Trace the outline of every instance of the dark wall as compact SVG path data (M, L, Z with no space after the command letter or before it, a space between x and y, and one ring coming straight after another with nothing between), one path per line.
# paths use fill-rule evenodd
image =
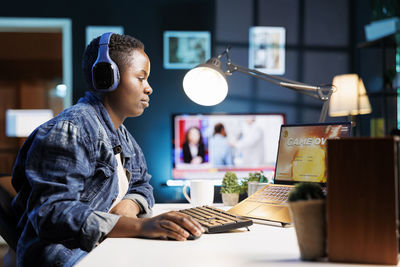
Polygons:
M74 103L83 95L86 88L81 74L80 59L85 47L85 27L89 25L123 25L126 34L132 35L143 41L151 61L150 83L154 91L149 107L141 117L127 119L125 124L141 146L147 159L149 170L153 177L151 182L155 190L155 197L158 202L166 202L183 201L181 187L168 187L163 184L171 177L172 158L171 143L171 114L177 113L246 112L271 112L286 113L288 123L317 122L320 111L320 103L292 91L259 81L238 73L229 78L230 91L226 100L219 105L212 107L202 107L195 104L186 97L182 89L182 80L187 70L163 70L163 30L206 30L212 32L213 54L221 52L228 44L232 44L231 57L236 64L248 66L248 27L253 26L282 26L286 28L286 72L284 77L313 84L330 83L334 75L352 72L359 72L366 82L367 92L372 88L380 88L381 68L372 63L382 58L377 50L358 50L357 44L365 40L363 30L364 25L369 22L369 1L336 0L254 0L250 1L236 0L170 0L160 1L152 0L142 1L106 0L72 2L63 0L34 2L25 0L3 3L0 13L1 17L39 17L68 18L72 19L73 43L73 71ZM360 119L363 130L368 135L369 117ZM328 118L328 120L347 120L347 118Z
M275 26L286 27L286 63L284 77L290 79L307 83L312 85L329 84L335 75L349 73L351 64L352 54L350 38L350 17L350 1L346 0L331 1L327 0L283 0L279 1L267 0L242 1L238 0L218 0L216 9L217 13L215 35L216 47L220 52L228 43L232 43L231 57L234 62L240 65L248 66L248 29L252 26ZM321 109L321 101L301 95L294 91L238 74L230 80L230 97L223 104L229 107L229 102L234 103L242 109L252 112L285 112L289 123L309 123L318 122ZM339 119L327 117L327 121Z
M364 32L364 26L372 22L374 18L371 13L382 13L372 9L372 3L375 7L391 4L393 8L396 1L369 1L355 0L354 39L355 43L354 48L354 63L356 72L363 78L371 102L372 110L372 114L361 116L358 121L361 127L361 132L368 133L369 120L373 118L383 118L385 121L385 134L391 134L397 127L397 118L398 114L396 89L392 85L388 78L390 72L394 72L396 64L396 45L393 37L386 38L372 42L366 42ZM397 1L397 16L400 16L399 1Z
M71 18L72 22L73 52L73 104L84 94L86 87L81 72L81 56L85 47L85 28L89 25L120 25L124 27L125 33L136 37L144 43L151 62L151 72L149 80L154 91L150 103L150 107L141 117L128 119L125 124L142 148L147 159L150 172L153 176L152 183L155 189L155 196L157 201L171 201L179 198L161 185L171 176L171 143L170 114L184 112L201 112L208 111L189 101L182 91L182 80L186 70L163 70L163 30L199 30L213 32L214 24L214 0L178 0L158 1L154 0L138 1L128 1L120 0L108 1L102 0L77 2L61 0L62 1L43 1L39 2L27 1L10 1L3 3L0 12L1 17Z
M159 84L169 87L169 83L176 79L168 73L162 73L162 35L164 30L205 30L212 31L214 20L214 0L201 0L197 1L181 0L158 1L154 0L140 1L129 1L117 0L112 2L103 0L92 1L94 0L76 2L62 0L60 1L42 1L38 3L30 1L10 1L3 3L0 13L1 17L27 17L50 18L70 18L72 22L73 50L73 60L74 68L73 72L74 102L81 97L86 89L81 73L80 62L85 46L85 30L87 25L97 25L101 26L118 25L124 26L125 34L129 34L143 41L152 63L152 73L151 78L156 91ZM169 78L169 80L164 80L161 76ZM180 72L174 70L174 75Z

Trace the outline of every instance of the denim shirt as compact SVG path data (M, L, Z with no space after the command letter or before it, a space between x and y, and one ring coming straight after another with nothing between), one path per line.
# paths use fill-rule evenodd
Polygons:
M21 234L17 246L17 266L71 266L97 245L113 228L120 216L108 212L118 193L118 181L116 153L121 152L121 159L130 179L128 192L124 198L129 198L139 204L142 215L149 216L154 202L152 187L149 183L150 177L142 151L134 139L122 124L116 131L108 113L99 98L93 92L89 92L74 106L65 110L56 117L37 128L28 138L19 152L13 171L12 184L18 193L12 203L18 222L17 227Z

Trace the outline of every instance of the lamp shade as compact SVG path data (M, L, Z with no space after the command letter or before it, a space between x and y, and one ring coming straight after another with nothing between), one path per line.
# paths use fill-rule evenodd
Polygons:
M329 115L333 117L338 116L343 116L365 114L371 113L371 107L366 91L365 87L361 78L359 78L357 74L344 74L333 77L333 84L336 90L335 90L330 99Z
M207 64L202 64L195 68L189 71L185 76L183 80L183 87L186 94L191 100L198 104L205 106L210 106L218 104L223 101L226 97L228 92L228 87L226 79L221 69L216 66L206 63Z

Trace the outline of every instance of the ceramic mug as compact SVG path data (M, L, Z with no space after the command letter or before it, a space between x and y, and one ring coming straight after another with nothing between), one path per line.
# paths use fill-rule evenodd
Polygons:
M188 202L194 207L199 206L207 205L211 205L213 204L214 196L214 183L213 181L205 180L191 180L190 182L190 186L187 183L183 188L183 193ZM189 187L190 187L190 198L187 192L187 187Z

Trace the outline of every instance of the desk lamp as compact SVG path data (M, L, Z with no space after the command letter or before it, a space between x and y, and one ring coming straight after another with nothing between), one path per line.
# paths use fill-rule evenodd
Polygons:
M371 106L362 79L356 74L344 74L335 76L333 80L333 85L336 89L336 92L332 96L330 100L329 114L331 117L342 116L348 116L354 128L356 121L356 117L354 116L371 113Z
M184 77L183 82L184 91L191 100L200 105L209 106L216 105L224 100L228 92L228 87L226 77L232 75L233 72L237 71L253 77L258 78L283 87L298 91L298 92L320 100L323 102L323 106L320 116L319 122L324 122L328 111L330 95L331 97L333 90L331 85L312 86L307 84L271 75L235 64L231 62L229 54L230 46L221 54L208 60L205 64L201 64L190 70ZM226 56L226 71L223 71L221 65L222 65L220 59L224 56Z

